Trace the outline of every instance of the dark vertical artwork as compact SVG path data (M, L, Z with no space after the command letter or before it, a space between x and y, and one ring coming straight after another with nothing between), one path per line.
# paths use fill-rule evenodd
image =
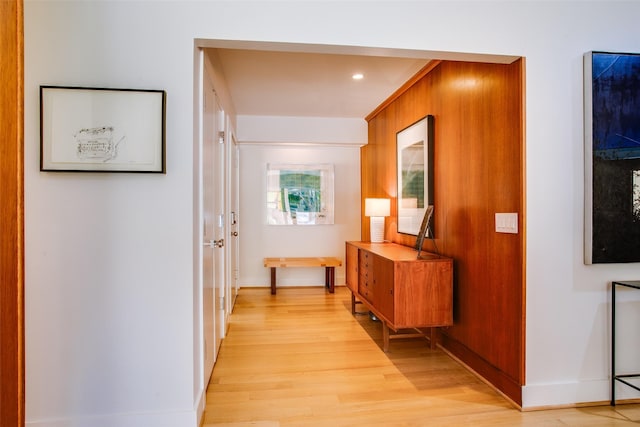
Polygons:
M586 217L586 230L591 229L591 236L585 235L585 239L591 238L591 252L585 254L585 262L590 263L627 263L640 261L640 54L627 54L592 52L585 57L590 63L585 62L585 71L591 71L590 80L584 82L591 85L591 95L586 87L587 125L591 117L591 129L587 129L586 134L591 136L587 153L591 152L587 164L591 161L591 182L587 182L585 193L591 183L591 217ZM589 118L589 105L592 113Z

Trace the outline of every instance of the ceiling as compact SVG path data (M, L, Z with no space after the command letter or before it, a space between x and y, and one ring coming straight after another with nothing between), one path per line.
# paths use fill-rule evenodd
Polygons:
M215 58L225 78L237 115L262 116L349 118L365 118L398 89L433 59L445 60L512 63L518 56L500 54L445 52L395 48L334 45L302 44L295 43L233 40L196 39L196 45ZM364 79L355 81L351 76L355 73L363 73Z
M428 63L430 59L410 57L363 55L347 53L304 52L292 51L223 48L215 48L213 53L217 56L238 115L364 118ZM362 73L364 78L356 81L351 77L355 73Z

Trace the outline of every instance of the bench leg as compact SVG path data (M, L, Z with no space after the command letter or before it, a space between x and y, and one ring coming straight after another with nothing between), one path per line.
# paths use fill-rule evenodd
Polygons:
M330 293L334 293L335 285L334 286L335 276L335 269L336 268L327 266L326 268L325 266L325 287L328 288Z
M270 281L271 287L271 294L274 295L276 294L276 267L271 267L271 283Z

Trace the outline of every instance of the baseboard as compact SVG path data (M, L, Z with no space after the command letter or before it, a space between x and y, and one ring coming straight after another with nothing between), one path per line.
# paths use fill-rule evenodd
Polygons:
M285 288L290 289L299 289L318 288L316 289L326 288L326 285L322 284L323 285L312 284L314 285L277 285L277 289ZM270 285L241 285L240 288L243 289L270 289ZM335 284L334 287L337 288L342 288L346 287L346 284Z
M140 427L144 426L163 427L198 427L198 416L195 410L188 411L175 411L140 413L127 413L111 414L91 416L79 416L60 418L53 418L34 420L26 420L25 427L68 427L72 426L93 427Z
M196 426L201 426L203 422L204 417L204 413L206 402L206 387L203 389L201 389L196 403Z
M279 268L277 271L277 278L276 282L278 287L309 285L314 286L324 286L325 282L325 272L323 267L316 268ZM240 287L270 287L270 280L268 275L266 276L253 276L244 277L239 283ZM347 281L344 274L340 274L336 270L334 280L335 284L343 284ZM265 270L268 271L267 267Z
M482 358L465 346L456 340L445 334L440 334L442 348L448 353L464 365L503 395L515 405L520 408L522 407L522 386L512 378Z
M542 384L525 385L523 388L523 404L526 410L535 410L568 407L584 407L605 405L610 403L611 384L609 379L599 379L595 380L587 380ZM629 403L636 403L640 397L640 393L629 387L622 384L616 384L616 400L618 404Z
M481 375L460 359L448 350L441 345L438 347L449 356L463 366L470 372L483 382L493 389L497 393L499 394L512 405L517 409L523 411L522 407L512 399L500 390L493 384Z

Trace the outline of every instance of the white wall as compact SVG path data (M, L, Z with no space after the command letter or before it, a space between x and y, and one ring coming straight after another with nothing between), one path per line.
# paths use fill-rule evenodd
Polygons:
M335 268L335 284L344 284L344 264L345 240L360 240L360 175L359 146L323 147L319 146L240 144L240 225L241 229L240 286L270 286L270 269L263 267L263 257L310 256L334 256L343 260L343 266ZM335 197L334 224L313 226L295 225L267 225L266 220L266 168L268 163L287 163L302 164L329 163L334 165ZM276 272L278 287L292 285L325 285L325 272L323 268L280 269Z
M240 148L240 276L240 286L270 286L270 271L262 265L264 257L309 256L334 256L343 260L343 266L335 268L335 284L344 284L344 266L345 240L360 240L360 147L366 143L368 127L364 118L281 117L247 116L237 116L237 135ZM334 224L317 226L279 226L266 224L266 168L268 163L314 164L325 163L334 165ZM325 284L324 268L303 268L299 269L277 269L277 286L300 285L316 286Z
M582 55L589 50L640 52L640 2L483 2L402 2L398 1L310 2L67 2L25 0L25 153L27 421L30 426L195 426L197 399L194 386L192 223L193 213L193 38L253 40L419 49L437 51L520 55L526 57L527 181L527 349L524 403L526 407L608 399L609 349L609 281L640 278L640 264L585 266L582 261L583 194ZM38 172L38 86L44 84L167 89L167 175L106 175L43 173ZM626 342L630 355L640 351L638 343Z
M142 3L25 3L25 119L26 353L27 424L35 426L195 426L194 396L192 239L193 37L181 31L159 31L173 26L174 5L159 6L154 14ZM38 86L43 84L120 88L149 88L167 90L167 174L39 173L39 139Z

